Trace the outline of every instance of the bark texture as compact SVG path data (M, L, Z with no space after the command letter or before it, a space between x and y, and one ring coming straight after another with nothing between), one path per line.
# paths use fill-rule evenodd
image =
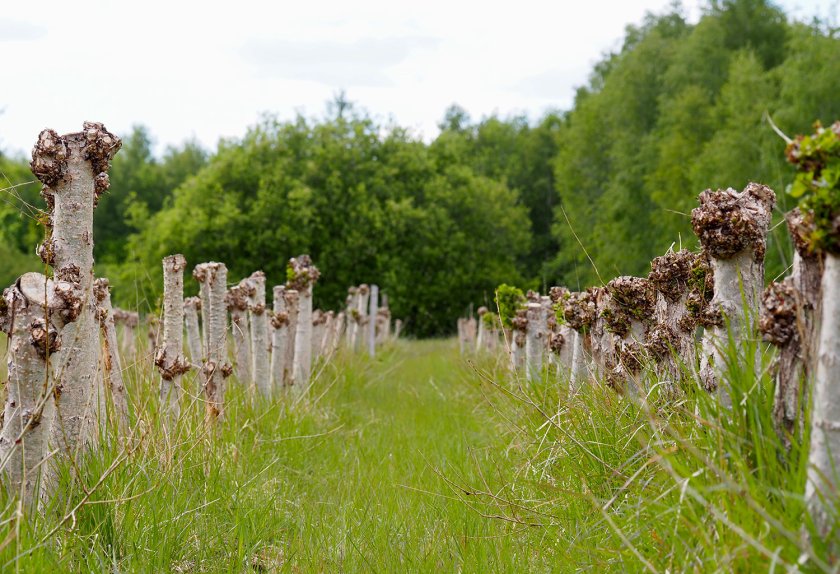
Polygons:
M122 356L127 358L132 362L136 356L136 330L139 324L139 313L115 308L113 310L115 324L122 325L122 343L121 347Z
M56 379L55 398L56 413L49 440L52 447L74 457L84 444L96 442L99 436L96 426L104 415L104 394L96 385L99 360L98 325L93 294L93 212L99 197L109 186L107 171L112 157L121 147L120 139L106 130L101 123L84 122L83 131L62 136L49 129L42 131L32 153L31 169L44 185L42 195L47 203L50 217L47 225L48 237L38 250L44 262L53 267L55 280L73 285L83 299L75 319L66 323L61 332L62 346L54 361Z
M8 377L3 427L0 436L0 460L3 464L4 480L10 493L19 495L25 508L30 511L36 507L45 457L48 451L47 442L51 422L53 382L49 361L61 347L60 328L54 321L60 304L53 281L38 273L27 273L17 280L15 285L5 290L0 305L0 327L8 336Z
M210 262L197 265L196 270L203 277L207 287L209 312L203 313L207 320L205 327L208 347L202 370L207 417L208 422L224 417L224 398L226 386L226 378L232 373L232 366L226 361L227 351L227 312L225 300L227 276L227 268L223 263Z
M292 386L294 383L294 367L298 321L299 315L300 297L297 291L287 287L284 294L288 318L286 352L283 381L285 386Z
M271 338L271 360L270 367L272 392L281 391L284 385L284 376L287 354L287 348L289 337L289 318L285 296L285 287L281 285L273 287L273 311L271 318L272 333Z
M741 193L732 189L713 191L708 189L699 195L700 206L692 211L692 225L710 260L714 276L714 292L707 316L703 347L700 363L700 374L704 387L710 391L717 390L721 404L725 407L731 407L730 391L723 378L726 368L726 349L730 334L739 350L743 340L753 335L755 319L749 313L757 308L758 298L763 287L766 238L775 201L775 193L766 186L750 183ZM749 359L755 361L755 368L759 368L758 356Z
M198 314L201 307L201 300L197 297L189 297L184 300L184 316L186 331L187 345L190 355L190 363L195 366L200 366L203 361L203 356L201 334L199 323Z
M252 286L244 279L240 284L232 287L226 292L226 306L230 315L235 359L235 370L239 382L249 389L253 379L253 366L251 344L250 324L248 315L249 299L249 288L253 290Z
M293 380L297 392L302 393L307 390L311 374L312 356L312 302L313 286L321 274L308 255L302 255L289 261L289 286L295 289L299 294L298 318L295 339L295 354L293 368Z
M369 310L368 315L369 319L367 336L368 354L372 357L374 357L376 353L376 344L377 340L376 333L376 322L378 317L379 289L378 285L373 284L370 289Z
M176 254L163 259L164 288L163 309L163 333L162 342L155 354L155 363L161 373L160 394L162 417L167 430L172 430L180 415L181 387L181 376L191 368L183 353L183 329L184 321L183 274L187 263L184 255Z
M826 536L834 526L835 517L833 513L838 495L840 464L840 254L826 254L822 284L822 304L816 370L813 393L814 397L811 421L811 439L806 497L809 509L820 534Z
M546 344L547 334L545 316L545 307L540 303L529 303L526 310L527 324L525 347L526 363L526 375L529 380L536 380L540 378L542 372L543 354Z
M256 271L246 280L250 283L248 304L250 327L250 344L252 359L252 372L254 381L259 392L266 397L271 396L271 381L269 352L270 346L268 328L268 318L266 311L265 274L261 271Z

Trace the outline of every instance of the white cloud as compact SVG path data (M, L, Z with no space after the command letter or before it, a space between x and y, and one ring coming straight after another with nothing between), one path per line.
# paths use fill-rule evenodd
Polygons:
M605 51L616 47L627 24L641 21L646 11L666 10L671 0L531 0L505 1L427 0L409 3L392 0L312 0L306 2L243 0L221 3L210 0L148 0L138 3L97 0L13 0L4 2L0 26L2 74L0 96L0 147L28 151L42 127L49 126L61 132L77 130L85 119L102 121L112 130L125 133L136 123L146 123L161 147L194 136L211 148L220 137L238 137L266 111L289 119L298 111L320 115L327 100L340 90L380 119L391 119L431 138L448 104L459 103L475 118L492 113L526 113L533 118L549 107L569 107L576 87L584 83L591 67ZM824 8L834 0L784 0L786 6L798 5L807 14ZM694 15L701 0L686 0Z

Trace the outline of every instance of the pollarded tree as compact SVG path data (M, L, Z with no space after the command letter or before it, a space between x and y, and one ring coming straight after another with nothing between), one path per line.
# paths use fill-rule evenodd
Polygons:
M832 511L837 506L838 472L840 465L840 358L840 121L827 128L817 124L815 133L809 136L800 136L788 146L786 153L789 161L798 167L798 171L790 192L799 201L799 208L810 231L805 235L810 251L824 255L825 263L822 280L820 328L811 420L811 442L806 499L819 533L824 536L831 532L837 520Z
M76 316L61 329L62 345L54 363L56 382L55 405L56 415L50 430L50 446L75 458L83 444L97 441L99 434L96 424L104 421L105 395L96 385L99 354L99 325L96 315L96 302L93 295L93 214L99 198L109 187L108 171L111 159L121 147L120 139L106 130L102 123L84 122L83 131L60 136L50 128L42 131L32 152L31 170L44 185L42 195L47 202L49 218L47 222L48 237L37 250L44 262L53 267L55 280L73 285L81 302Z

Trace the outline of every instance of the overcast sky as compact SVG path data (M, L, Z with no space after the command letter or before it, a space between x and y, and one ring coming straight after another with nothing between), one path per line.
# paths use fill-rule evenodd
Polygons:
M41 128L52 127L62 133L79 129L83 120L102 121L113 132L125 133L136 123L148 125L160 148L194 137L211 149L220 137L238 137L266 111L287 119L298 113L322 115L327 100L343 89L349 98L384 122L391 118L426 138L434 137L445 108L456 102L476 118L493 113L526 113L535 118L548 108L569 108L576 87L584 83L592 65L602 53L618 46L626 23L639 23L647 11L661 12L670 0L523 0L502 2L449 0L402 2L395 0L268 1L240 0L222 2L163 1L5 0L0 11L0 149L28 152ZM781 3L794 16L829 15L836 0L785 0ZM686 11L696 20L701 0L685 0Z

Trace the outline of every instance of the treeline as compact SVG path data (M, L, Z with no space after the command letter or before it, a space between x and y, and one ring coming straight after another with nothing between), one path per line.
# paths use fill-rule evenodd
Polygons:
M267 116L241 139L222 141L212 155L193 143L170 149L159 160L152 155L150 137L144 128L135 129L113 162L111 192L101 200L95 221L97 273L111 279L119 305L157 307L161 275L160 258L181 251L191 261L220 260L229 264L232 280L263 267L270 283L282 283L287 258L301 252L310 252L323 273L315 304L328 309L343 303L345 286L376 278L389 295L394 314L408 319L407 330L420 336L448 332L454 316L466 312L470 301L492 302L494 286L504 282L540 289L559 283L577 289L620 274L644 274L649 261L673 244L696 248L688 214L699 192L709 187L743 188L749 180L765 183L780 193L780 212L788 209L783 191L793 175L783 156L784 142L771 128L768 116L787 134L808 133L815 118L827 124L840 116L840 38L822 22L791 22L780 9L763 0L710 1L698 23L688 23L679 8L627 28L622 47L596 64L587 85L579 89L570 111L549 113L534 123L523 117L489 117L476 122L455 105L444 114L440 135L428 144L401 127L380 124L339 97L323 118L283 122ZM0 253L8 283L41 236L36 207L44 207L35 184L16 187L0 207L3 224ZM774 231L768 256L768 277L777 275L790 263L784 229ZM0 167L12 183L32 180L23 161L0 157Z

